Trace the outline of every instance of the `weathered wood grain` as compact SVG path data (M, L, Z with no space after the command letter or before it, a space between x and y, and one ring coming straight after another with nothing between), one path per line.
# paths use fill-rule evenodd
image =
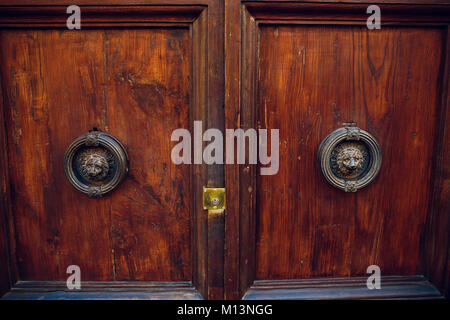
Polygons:
M443 294L449 290L448 190L448 46L449 0L316 0L297 2L282 0L259 1L159 0L0 0L0 56L3 99L0 138L4 152L0 156L1 185L0 220L0 293L12 286L8 299L122 299L225 298L229 299L246 298L441 298L441 294L423 277L415 274L424 274ZM192 130L192 120L203 120L204 128L280 128L281 171L275 176L258 176L258 166L174 166L170 160L170 131L181 126ZM64 178L61 158L68 143L94 126L112 134L124 143L130 155L130 174L117 191L103 199L92 200L74 190ZM379 140L384 155L381 173L371 185L352 195L331 188L320 175L315 158L319 142L330 132L351 119ZM201 187L226 184L227 208L225 215L208 216L201 206ZM369 264L379 264L384 275L404 275L384 278L385 291L367 292L363 276ZM65 290L66 266L79 263L83 280L99 281L86 283L83 292L75 293ZM82 6L83 31L65 31L66 7L69 3ZM382 30L368 31L365 26L367 5L375 2L382 7Z
M61 280L65 278L66 267L71 264L79 264L86 280L183 280L190 279L190 213L189 168L185 166L174 166L170 160L170 132L177 127L189 127L189 103L190 45L188 29L139 29L135 30L86 30L82 32L55 30L3 31L2 36L2 65L10 67L2 69L7 95L6 108L9 138L11 181L20 273L22 279ZM65 178L61 160L65 150L72 140L94 127L111 133L124 143L130 155L130 175L116 193L101 199L90 199L74 190Z
M9 226L11 234L11 256L13 267L19 265L19 271L12 273L22 280L65 280L65 265L80 261L83 280L191 280L201 297L223 298L223 243L224 219L209 219L202 208L200 193L204 185L223 185L223 166L173 166L170 160L171 147L170 134L176 128L192 129L193 120L203 120L206 126L223 128L223 4L219 0L166 1L147 1L136 7L134 2L99 2L83 8L82 31L65 31L65 8L68 2L34 3L0 2L0 25L2 29L2 64L20 67L24 77L19 87L10 68L2 68L2 75L10 77L3 84L12 94L5 96L6 131L10 142L17 149L9 154L11 185L2 176L2 183L8 186L5 204L13 203L13 214L19 216L16 223ZM130 155L130 175L115 193L97 201L80 196L67 184L58 167L51 167L71 140L93 127L111 133L124 143ZM34 212L27 215L30 201ZM16 228L21 230L17 236L12 235ZM21 184L26 175L28 186ZM41 169L52 170L42 175ZM29 109L31 102L38 106ZM17 241L20 251L14 249Z
M109 130L115 129L123 135L122 142L126 145L130 160L130 172L120 191L111 194L112 238L116 263L116 280L190 280L190 202L192 197L190 189L190 168L186 165L176 166L170 159L172 145L170 138L172 131L178 128L189 128L189 119L191 48L188 29L172 29L170 30L115 30L107 33L104 52L107 63L106 95L105 99Z
M265 26L260 28L258 95L258 122L262 128L280 128L280 170L277 176L258 176L257 250L256 279L305 278L324 276L352 276L365 274L367 266L377 263L384 274L420 274L419 248L427 214L431 173L438 102L439 73L443 56L443 29L399 28L386 28L373 32L361 27ZM344 193L329 186L321 176L316 161L316 151L321 140L330 132L352 120L360 127L374 135L382 146L383 162L379 175L372 184L356 193Z
M224 1L217 1L214 6L208 9L212 11L208 27L211 32L208 32L208 70L209 74L208 91L208 103L209 107L207 110L207 128L214 128L219 130L223 133L225 132L224 113L224 22ZM208 214L208 299L213 299L215 300L224 298L224 257L225 235L225 213ZM224 164L213 164L207 166L207 187L225 187L224 168Z
M112 267L109 247L107 200L94 201L76 192L65 179L62 161L65 149L72 140L101 122L101 114L97 109L103 86L102 33L98 31L82 33L51 31L26 30L19 32L3 31L1 35L2 47L2 66L2 77L4 81L5 105L7 124L12 203L15 220L18 264L22 279L63 279L68 265L79 264L86 276L94 280L104 280L112 277Z

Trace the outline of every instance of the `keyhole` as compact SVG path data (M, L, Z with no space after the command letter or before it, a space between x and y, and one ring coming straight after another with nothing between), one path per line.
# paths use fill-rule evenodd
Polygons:
M211 203L213 206L217 206L219 203L219 199L217 198L213 198L211 199Z

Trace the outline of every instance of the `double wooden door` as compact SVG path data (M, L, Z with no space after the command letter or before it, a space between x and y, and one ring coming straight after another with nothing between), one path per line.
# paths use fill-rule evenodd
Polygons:
M439 298L449 292L449 125L448 96L450 7L448 1L382 1L380 29L370 29L366 26L368 1L327 1L117 0L75 1L81 11L81 29L67 30L67 1L0 1L1 122L1 185L0 290L6 299L151 298L215 299L390 298ZM172 161L173 131L182 128L194 134L194 121L202 121L203 129L279 129L279 169L274 175L260 175L260 164L234 164L176 164ZM64 153L73 140L93 129L115 136L128 152L129 172L116 189L100 198L91 198L71 186L64 172ZM383 159L377 176L371 183L354 193L333 188L324 178L316 158L320 143L328 134L350 122L377 139ZM207 211L202 207L203 187L226 187L226 211ZM368 290L366 283L368 266L375 265L381 269L381 289ZM81 290L66 287L67 267L77 265L81 272Z

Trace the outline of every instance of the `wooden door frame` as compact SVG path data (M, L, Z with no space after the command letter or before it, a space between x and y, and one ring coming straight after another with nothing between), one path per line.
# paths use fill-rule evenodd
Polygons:
M229 299L269 299L274 297L294 299L313 298L317 299L364 298L439 298L443 295L449 296L450 280L449 257L450 203L450 160L450 146L444 141L449 141L450 135L449 123L450 117L448 93L449 89L450 41L449 17L450 9L450 1L403 0L371 1L346 0L338 2L317 0L297 2L282 0L263 1L238 0L226 2L225 10L225 120L227 129L237 126L245 130L249 128L257 128L255 99L257 90L257 66L258 28L259 24L281 23L314 25L365 25L367 17L363 14L370 3L378 4L383 12L382 19L383 25L399 25L403 26L418 25L423 27L436 26L443 28L447 35L445 62L440 80L441 105L435 148L439 152L433 156L433 183L430 213L427 221L425 234L421 240L422 251L421 256L424 274L415 276L383 277L383 281L389 288L390 292L358 290L366 286L364 279L359 277L272 281L268 280L255 280L256 187L256 165L226 166L225 175L227 198L235 200L227 202L226 227L225 276L225 297Z
M93 0L66 1L62 0L17 0L13 1L0 0L0 29L37 28L66 28L67 6L73 4L80 6L82 14L82 28L133 27L188 27L192 40L193 57L191 66L192 76L190 111L191 133L194 120L203 120L205 128L211 127L223 129L224 118L223 103L224 72L223 65L223 2L219 0ZM191 165L191 187L195 190L192 208L191 231L192 281L163 282L119 281L110 282L86 281L79 292L69 291L64 282L52 281L21 281L16 260L14 226L14 215L11 208L11 199L8 175L8 158L6 152L2 152L0 158L1 189L0 210L0 296L9 291L5 297L11 299L87 299L91 298L114 299L128 299L132 298L145 299L223 299L223 269L224 215L208 216L202 207L201 194L203 186L223 186L223 166ZM7 136L2 97L0 115L0 148L7 151Z

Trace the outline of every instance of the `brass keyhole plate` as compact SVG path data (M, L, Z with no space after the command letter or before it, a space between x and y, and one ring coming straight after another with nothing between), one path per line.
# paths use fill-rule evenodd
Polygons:
M204 187L203 190L203 206L204 210L224 210L225 208L225 188L208 188Z

